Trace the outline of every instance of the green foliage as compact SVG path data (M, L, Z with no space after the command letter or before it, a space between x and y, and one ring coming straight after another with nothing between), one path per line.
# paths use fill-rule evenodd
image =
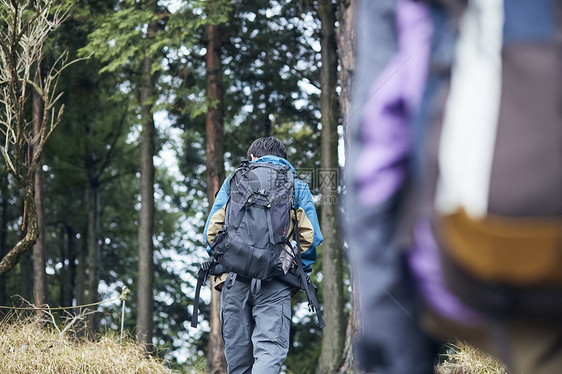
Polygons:
M189 364L203 362L209 334L188 328L197 266L205 254L202 232L207 212L205 169L205 112L217 103L206 98L205 87L206 24L219 25L223 34L221 56L224 73L224 118L227 170L232 170L245 155L250 143L267 132L281 139L288 149L289 159L299 171L315 171L319 166L319 101L318 78L319 56L311 46L318 39L318 24L308 15L303 15L298 2L286 0L188 0L179 2L157 1L156 9L150 9L147 1L121 0L92 0L71 6L69 19L56 33L47 48L47 61L66 48L71 56L93 56L89 59L72 66L62 75L60 85L66 110L60 127L46 147L44 173L48 274L50 305L64 304L69 290L71 301L76 301L80 256L87 253L87 191L94 183L100 190L101 298L115 297L122 286L128 286L132 292L127 302L125 328L133 333L136 325L136 281L138 277L138 258L139 156L141 64L144 56L151 56L156 79L152 110L165 115L157 117L157 154L176 155L179 172L157 157L155 193L155 341L159 355L166 358L172 367L187 370ZM286 362L288 373L313 373L320 350L320 333L312 313L301 319L294 318L290 353ZM0 190L0 201L8 200L8 242L14 242L20 236L18 219L23 209L20 201L14 197L10 181L8 188ZM20 293L27 265L21 264L6 280L8 295ZM101 326L111 330L120 322L120 307L112 306L104 309ZM295 308L303 308L304 294L294 299ZM148 26L151 22L157 25L155 34L148 36ZM208 306L201 302L202 315L209 316ZM318 274L320 260L314 267L314 277Z
M150 8L151 2L141 2L133 0L123 0L118 2L114 11L103 15L97 20L95 30L89 34L89 43L79 51L81 56L92 54L98 59L106 64L99 72L114 71L125 66L133 70L138 69L143 57L147 55L152 57L154 61L152 72L161 71L166 66L162 62L166 57L168 53L175 52L182 48L190 48L199 41L197 37L201 28L208 23L215 24L223 23L228 19L231 7L231 0L219 0L211 2L198 0L184 1L180 9L172 13L166 6L167 2L157 2L156 11ZM152 22L157 24L157 34L149 35L149 26ZM205 17L204 7L212 8L210 19Z
M123 66L132 64L136 69L146 53L151 55L159 51L160 43L154 43L146 37L146 31L148 24L158 20L158 16L151 10L145 8L133 1L129 0L121 2L118 10L108 14L101 14L94 29L89 35L89 44L80 50L81 56L93 54L98 60L109 63L99 71L113 71Z
M293 374L311 374L315 373L317 362L320 355L321 341L321 330L318 326L315 313L309 313L303 318L298 320L293 317L293 323L291 327L291 335L290 342L291 344L287 358L284 363L287 368L287 372ZM292 299L295 311L298 307L302 310L308 310L306 306L307 302L303 290Z
M229 115L225 118L226 144L225 148L231 152L230 161L236 164L240 158L245 156L247 148L255 138L275 133L280 134L283 132L273 130L287 123L309 127L317 137L319 120L318 85L318 72L319 56L311 49L309 44L316 35L315 24L306 24L294 3L286 0L254 0L250 1L236 1L232 21L225 26L224 56L225 84L225 112Z

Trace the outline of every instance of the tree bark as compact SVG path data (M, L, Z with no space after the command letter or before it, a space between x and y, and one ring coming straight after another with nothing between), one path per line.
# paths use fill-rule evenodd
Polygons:
M339 116L338 98L336 90L337 84L337 50L335 28L335 7L331 0L318 0L318 17L321 22L321 119L322 123L321 142L321 171L320 179L323 202L321 214L321 224L324 241L322 246L323 280L323 293L324 313L327 326L323 332L321 354L316 373L335 373L340 367L344 348L345 328L343 285L342 245L339 239L338 226L338 207L337 203L339 176L338 151L338 139L337 128Z
M86 264L87 258L88 244L86 236L82 236L81 245L78 254L78 263L76 269L76 305L84 305L85 303L86 276L87 276L86 272L87 268ZM75 309L75 313L79 313L79 309Z
M25 232L25 234L23 238L19 240L13 248L7 252L0 262L0 276L6 273L16 265L21 255L32 248L37 239L38 235L37 214L35 208L34 193L35 195L34 186L33 173L30 175L26 175L21 184L23 191L24 210L23 221ZM33 268L26 275L27 278L33 272Z
M44 57L41 51L47 34L56 29L65 18L65 13L52 1L34 3L39 9L37 14L50 14L54 17L33 17L29 20L20 14L29 12L30 2L10 1L11 6L3 14L3 20L12 26L5 29L4 37L0 42L3 53L1 66L3 85L2 100L5 112L2 117L11 119L0 121L3 134L12 134L5 138L6 142L0 146L2 156L22 193L24 203L23 230L27 234L0 260L0 275L5 274L16 265L21 254L31 249L35 243L39 234L34 200L35 174L44 145L52 132L60 122L62 107L56 113L55 106L58 96L51 95L56 89L58 75L67 64L65 59L59 60L63 66L58 68L52 67L49 73L52 79L42 80L44 94L42 98L45 102L42 117L44 123L39 137L34 136L26 118L26 103L28 98L28 82L33 79L31 73ZM31 45L40 53L32 54L26 53L24 45ZM22 45L21 40L27 40Z
M26 250L21 256L19 260L20 275L19 290L19 294L26 302L31 303L33 295L33 278L31 275L33 272L33 267L32 252Z
M153 241L155 208L154 203L154 163L153 158L155 154L155 125L153 115L153 106L155 78L152 72L152 59L148 54L143 58L142 67L142 84L140 97L141 103L141 113L143 125L141 139L141 205L139 217L138 243L139 247L139 264L137 314L137 340L146 352L152 352L154 300L153 290L154 284L154 264L153 259L154 245ZM154 40L157 30L154 22L149 25L147 33L147 40ZM157 1L151 1L149 7L152 12L157 13Z
M8 223L8 174L2 170L1 175L0 189L1 199L0 233L0 261L6 253L7 245ZM6 305L6 291L5 277L0 275L0 305Z
M45 225L44 218L43 197L42 168L42 156L34 175L35 193L34 201L36 206L38 230L38 237L36 242L33 246L33 274L34 302L37 307L48 303L47 294L45 235ZM41 97L33 90L32 99L33 125L34 138L38 138L41 130L42 123L41 123L43 112ZM42 312L38 310L37 313L39 316ZM38 151L34 148L34 153Z
M25 233L23 238L19 240L17 244L5 255L0 264L0 274L4 274L16 265L21 255L25 254L20 267L20 294L25 300L30 301L33 296L33 265L30 250L35 242L38 234L37 215L35 211L34 196L34 183L25 181L23 184L23 203L24 209L23 220L25 227ZM33 174L28 177L32 182ZM2 268L3 264L5 264L6 268Z
M264 137L268 137L271 136L272 125L272 121L270 120L269 115L266 110L266 112L264 120Z
M100 259L101 257L99 245L100 217L100 197L99 184L95 176L95 154L92 154L91 164L88 171L89 175L88 197L87 201L88 211L88 229L87 233L88 261L87 302L92 303L99 301L99 295L98 290L100 275L99 276ZM88 314L88 327L92 332L96 332L98 320L97 313ZM98 309L93 306L92 309Z
M342 355L343 359L342 363L338 371L337 370L338 374L346 374L359 373L354 355L353 347L354 339L357 329L358 325L357 324L357 309L354 292L352 287L352 291L350 295L350 306L351 306L346 329L345 338L344 350Z
M355 69L356 37L355 22L356 24L355 12L357 0L340 0L339 9L339 31L337 36L338 52L340 63L340 85L341 89L340 100L341 116L343 120L344 140L346 147L349 137L349 130L350 118L353 114L349 113L352 83Z
M355 12L357 0L341 0L339 4L339 29L337 37L338 53L340 64L340 85L341 89L340 100L341 116L343 121L344 145L347 149L349 137L349 128L350 118L353 114L349 112L350 106L352 81L355 69L356 38L355 33ZM353 280L353 274L350 270L350 282L352 286L350 298L350 310L348 318L342 364L338 371L340 374L357 372L357 368L353 353L353 344L357 326L356 322L357 318L357 313L354 283Z
M207 197L210 209L214 201L215 194L220 188L225 176L223 148L224 137L223 120L223 99L222 76L222 66L220 58L221 41L219 26L208 24L206 28L207 36L206 75L206 94L208 99L217 105L209 106L206 115L206 161L207 183ZM221 335L221 327L219 315L220 311L220 293L214 289L215 283L211 278L210 333L207 356L207 373L216 374L226 373L226 361L224 355L224 346Z
M72 226L67 223L61 227L61 241L60 245L61 251L61 259L62 267L60 270L60 306L72 306L74 281L73 276L73 269L75 261L74 251L74 232Z

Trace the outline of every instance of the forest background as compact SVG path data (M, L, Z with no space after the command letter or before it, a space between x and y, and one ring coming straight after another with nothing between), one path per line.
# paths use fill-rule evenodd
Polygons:
M0 305L21 305L24 299L35 305L76 306L117 297L125 286L131 290L125 313L124 327L150 352L164 358L173 369L226 373L218 320L218 294L207 287L203 295L199 330L189 328L198 265L206 258L202 232L207 213L223 180L245 157L248 146L256 137L274 135L282 140L299 175L311 185L325 239L313 268L328 328L320 330L302 295L294 297L290 352L284 370L294 373L333 373L353 370L349 348L353 331L352 298L345 245L340 231L341 171L349 113L349 88L354 67L353 0L108 0L38 1L0 0L1 65L4 79L0 79L0 145L4 161L0 166ZM45 42L36 61L29 61L31 79L18 80L17 69L9 70L11 62L27 57L17 36L26 35L44 16ZM110 330L118 330L121 319L120 302L99 306L99 313L88 315L88 336ZM51 82L51 97L44 90L54 71L71 61ZM12 101L20 104L21 118L9 115ZM10 143L17 126L21 126L22 143ZM22 166L11 168L20 155ZM18 16L23 28L15 28ZM58 28L51 23L60 17Z

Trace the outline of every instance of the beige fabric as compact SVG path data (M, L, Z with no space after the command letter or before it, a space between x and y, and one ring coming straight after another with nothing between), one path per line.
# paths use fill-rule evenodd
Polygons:
M225 217L226 205L215 212L211 218L209 224L207 231L207 239L211 245L212 245L218 233L223 226L225 222ZM221 291L224 283L228 274L226 273L215 277L215 288L217 291Z
M222 289L228 275L228 273L224 273L219 276L215 276L214 278L215 282L215 289L220 292Z
M298 208L296 213L297 213L298 224L299 228L299 234L301 249L301 253L306 252L311 246L313 242L314 238L314 229L312 224L306 215L305 211L301 208ZM291 221L290 232L293 232L294 220L294 214L291 210Z
M207 231L207 239L212 245L216 236L224 224L225 222L225 215L226 205L215 212L211 218L209 224Z

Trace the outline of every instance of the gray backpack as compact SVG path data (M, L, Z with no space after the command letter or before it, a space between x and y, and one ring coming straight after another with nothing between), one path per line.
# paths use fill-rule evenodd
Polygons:
M293 204L294 176L289 166L264 163L252 163L246 162L241 165L232 176L230 183L230 195L226 205L225 224L215 239L211 248L211 256L216 259L216 263L210 273L214 275L231 272L241 276L263 280L271 280L276 276L282 275L279 258L286 246L290 246L290 229L291 211Z
M197 327L197 310L200 288L208 274L217 276L229 272L226 287L237 280L251 283L253 292L258 292L262 281L281 280L296 289L305 289L310 308L316 310L320 327L325 325L313 288L317 289L303 270L296 215L293 228L291 224L291 212L294 208L294 174L289 166L245 161L237 168L230 181L230 193L226 206L225 223L212 244L210 253L211 259L203 263L199 272L193 309L192 326ZM292 251L291 238L296 242L296 252ZM283 267L287 260L295 266Z

